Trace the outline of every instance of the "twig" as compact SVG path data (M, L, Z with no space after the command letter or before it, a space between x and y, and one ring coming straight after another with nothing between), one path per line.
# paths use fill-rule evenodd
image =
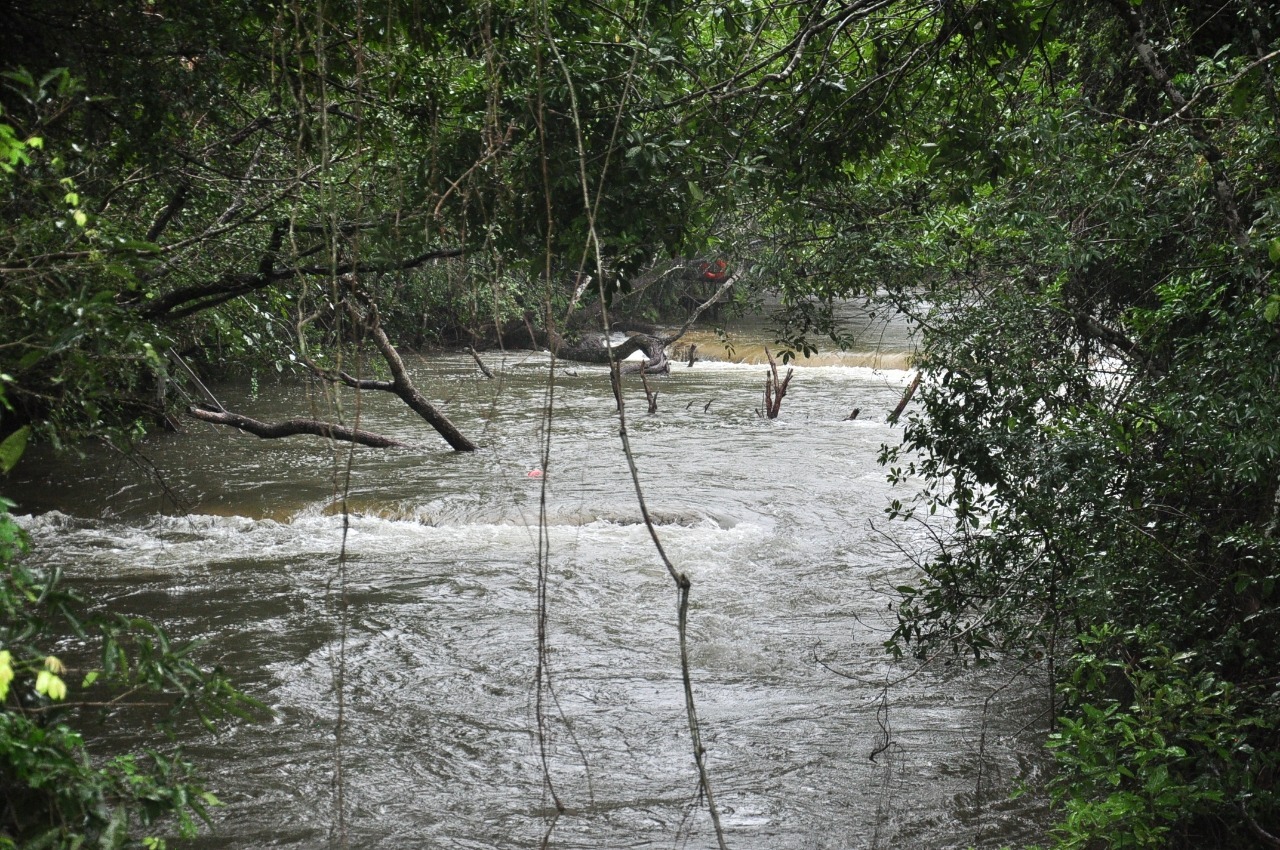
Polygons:
M180 355L171 347L168 350L169 356L179 364L203 393L218 410L225 412L225 408L202 382L195 373Z

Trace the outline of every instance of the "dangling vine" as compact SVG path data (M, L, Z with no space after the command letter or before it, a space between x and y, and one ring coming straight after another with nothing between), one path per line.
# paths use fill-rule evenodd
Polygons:
M588 158L573 76L560 50L551 27L551 15L545 2L541 5L543 33L556 65L564 79L570 107L569 114L577 147L577 167L587 231L583 254L578 267L578 278L583 279L588 258L593 259L601 310L603 336L609 355L609 367L617 404L619 435L643 521L658 555L677 589L677 629L681 672L691 744L699 778L699 788L706 802L718 845L723 850L728 850L712 786L694 697L688 647L688 604L692 583L686 574L678 570L667 555L647 506L628 432L624 400L621 390L620 365L611 343L605 268L596 222L603 185L609 169L609 160L616 148L617 134L636 64L635 52L624 83L594 198L587 172ZM545 604L540 598L540 617ZM546 648L540 643L540 655Z

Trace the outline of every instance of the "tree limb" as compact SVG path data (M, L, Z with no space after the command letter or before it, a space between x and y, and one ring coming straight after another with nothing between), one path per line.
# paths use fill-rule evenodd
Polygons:
M737 275L730 274L712 296L694 310L677 333L673 336L664 338L664 343L669 346L680 339L703 312L722 298L725 293L737 282Z
M419 392L409 376L401 357L381 326L376 306L372 300L357 288L354 275L344 275L343 280L351 294L364 304L366 313L362 316L355 304L348 302L352 317L366 328L387 365L392 377L391 382L368 382L362 388L385 390L397 396L433 428L457 451L473 451L478 447L464 435ZM340 373L339 377L344 381L356 380Z
M1107 346L1131 357L1146 362L1150 359L1138 344L1129 338L1122 332L1107 325L1090 315L1085 314L1079 317L1084 332L1091 337L1100 341Z
M922 373L918 371L912 382L902 395L898 404L885 421L890 424L896 424L908 404L920 385L922 378Z
M176 320L213 307L235 298L268 288L281 281L303 276L328 276L335 270L329 265L297 266L275 270L268 261L274 256L271 245L278 246L277 231L273 231L270 243L257 272L229 274L213 283L179 288L145 303L138 311L145 318L161 321ZM461 248L433 249L407 259L339 265L341 272L376 273L416 268L432 260L459 257L466 252ZM304 252L304 256L319 251L323 244Z
M396 395L430 425L457 451L473 451L478 447L467 438L416 389L408 375L401 358L376 319L369 329L376 346L388 365L393 377L389 391Z
M189 193L189 185L184 182L178 188L176 192L157 217L145 236L145 241L153 243L157 240L176 214L185 206Z
M370 432L318 420L297 418L275 423L266 423L241 415L225 411L214 411L192 406L186 410L188 415L196 419L214 424L231 426L264 439L274 439L297 435L311 435L378 448L397 447L410 447L405 443Z

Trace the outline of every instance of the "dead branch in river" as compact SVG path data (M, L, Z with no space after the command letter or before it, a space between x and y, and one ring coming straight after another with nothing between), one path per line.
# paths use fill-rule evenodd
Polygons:
M898 404L886 420L890 424L896 424L899 418L921 383L921 373L917 372L916 376L903 395Z
M784 379L779 380L777 362L773 355L766 345L765 352L771 370L766 375L766 385L764 395L764 415L769 419L776 419L779 413L781 402L785 395L790 381L794 373L793 369L789 368Z
M657 395L656 391L652 390L648 382L646 369L641 368L640 373L642 383L648 402L648 413L652 415L657 413Z
M227 411L217 411L191 406L186 411L189 416L209 423L230 426L264 439L274 439L298 435L311 435L378 448L399 447L409 447L406 443L374 433L318 420L297 418L275 423L267 423Z
M397 396L434 429L457 451L474 451L477 447L453 425L451 421L436 409L414 385L398 352L381 326L377 308L373 300L359 290L353 277L347 275L343 280L352 296L362 304L347 301L348 311L354 321L367 332L387 365L392 377L390 381L358 378L340 370L325 370L304 357L303 362L315 374L325 380L346 385L355 389L388 392ZM299 324L299 338L302 332L307 319Z
M471 355L477 366L486 378L493 380L494 375L490 369L484 364L476 350L472 346L467 346L466 351Z

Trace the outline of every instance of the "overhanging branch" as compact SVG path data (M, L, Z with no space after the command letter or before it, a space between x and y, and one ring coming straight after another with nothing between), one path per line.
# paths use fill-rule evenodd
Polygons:
M192 406L187 409L187 414L193 418L214 424L230 426L264 439L275 439L298 435L308 435L349 442L376 448L409 447L406 443L370 432L318 420L297 418L275 423L267 423L227 411L214 411Z
M276 229L256 273L227 274L214 283L179 288L145 303L138 311L142 317L157 321L171 321L198 313L239 297L266 289L279 282L303 276L326 276L334 274L335 268L329 265L297 266L279 269L274 269L274 251L279 248L277 236L283 232ZM408 258L361 263L340 264L336 270L342 273L383 273L417 268L433 260L461 257L466 253L464 248L446 248L431 250ZM324 246L320 244L307 250L302 256L318 253Z

